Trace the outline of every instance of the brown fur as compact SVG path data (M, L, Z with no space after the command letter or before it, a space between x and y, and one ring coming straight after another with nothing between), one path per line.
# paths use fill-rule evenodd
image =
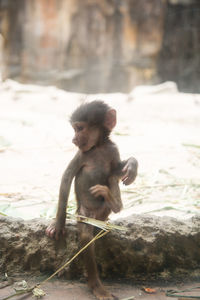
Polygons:
M109 135L116 123L116 111L101 101L93 101L93 102L82 105L72 114L70 121L74 129L75 133L73 141L79 150L68 166L62 178L60 189L59 200L56 221L47 228L46 233L49 236L58 238L60 233L63 232L65 223L67 202L72 180L75 176L75 190L77 202L77 212L81 215L105 221L111 212L117 213L121 210L122 204L119 186L118 184L120 175L124 172L124 183L128 184L135 179L137 172L137 161L132 157L128 161L122 162L116 145L110 140ZM106 300L115 298L110 293L105 290L99 278L95 260L94 245L90 245L84 253L84 260L88 276L88 283L94 294L97 298ZM80 234L80 241L82 246L89 242L93 236L93 227L79 222L78 226Z

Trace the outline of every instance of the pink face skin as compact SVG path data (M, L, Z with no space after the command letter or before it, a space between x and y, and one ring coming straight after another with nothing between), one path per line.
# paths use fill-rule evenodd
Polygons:
M93 127L89 127L87 123L85 122L76 122L72 123L72 125L73 129L74 127L75 135L72 141L82 152L86 152L96 145L99 139L100 131L98 128Z

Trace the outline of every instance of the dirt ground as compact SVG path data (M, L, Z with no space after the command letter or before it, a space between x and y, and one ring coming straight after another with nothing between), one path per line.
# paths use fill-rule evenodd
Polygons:
M149 286L123 283L117 283L105 282L104 285L112 294L116 296L121 300L154 300L177 299L184 299L179 297L175 297L171 298L166 296L166 291L170 290L181 291L188 289L192 289L192 291L188 291L180 294L186 296L198 296L199 294L200 288L198 283L193 283L170 285L163 284L157 285L154 284ZM59 300L63 299L76 300L91 300L96 298L93 296L85 283L58 280L54 280L41 286L46 295L41 299L48 300ZM4 288L0 290L0 300L6 297L15 293L14 288L10 286ZM33 299L32 293L24 295L11 298L14 300L26 300ZM28 279L27 278L27 282L31 288L33 286L38 282ZM145 292L146 287L147 288L151 289L153 293L152 294Z

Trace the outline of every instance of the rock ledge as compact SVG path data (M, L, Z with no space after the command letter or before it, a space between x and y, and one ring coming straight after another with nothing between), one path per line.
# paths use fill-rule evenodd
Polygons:
M133 215L125 220L121 219L114 223L127 227L127 231L123 232L115 231L110 233L96 242L96 255L100 273L102 277L112 278L137 279L137 278L148 279L153 278L155 275L168 280L172 276L183 276L196 277L200 275L200 216L196 216L186 221L182 221L167 217L159 218L161 217L139 215ZM42 219L35 219L28 221L0 216L0 269L2 273L14 274L16 273L29 272L33 274L54 272L78 251L78 238L77 229L74 222L67 222L66 226L67 230L67 234L64 238L57 242L46 237L44 232L49 221ZM69 278L81 277L82 272L82 260L80 255L62 274Z

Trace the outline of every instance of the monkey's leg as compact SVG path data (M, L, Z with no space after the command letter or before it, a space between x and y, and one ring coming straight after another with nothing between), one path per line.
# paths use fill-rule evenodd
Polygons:
M93 243L83 252L83 256L84 262L88 277L88 284L96 298L100 300L110 300L117 299L117 298L109 293L103 286L100 280L98 273L95 257L94 243ZM85 246L93 237L93 226L85 224L79 223L78 224L78 228L79 230L81 247Z

